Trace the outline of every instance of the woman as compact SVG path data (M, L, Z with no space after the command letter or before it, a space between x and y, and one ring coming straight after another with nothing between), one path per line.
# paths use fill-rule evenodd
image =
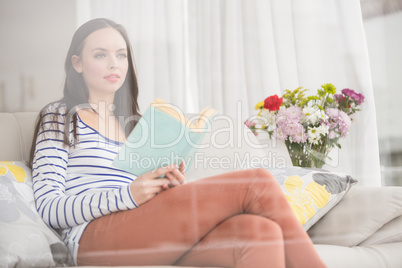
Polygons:
M261 169L233 172L185 184L184 165L164 167L137 177L111 166L112 161L134 126L139 116L137 100L138 88L132 58L131 46L124 27L106 19L94 19L81 26L75 33L65 63L66 78L63 99L46 106L41 112L37 124L31 154L31 161L37 210L50 227L58 229L78 265L161 265L239 267L325 267L315 250L309 237L295 218L279 186L268 171Z

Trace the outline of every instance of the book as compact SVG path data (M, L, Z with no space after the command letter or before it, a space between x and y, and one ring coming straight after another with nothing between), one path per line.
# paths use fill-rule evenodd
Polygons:
M188 171L194 158L194 154L200 146L205 135L210 126L211 119L217 113L215 109L207 106L197 115L187 118L179 108L164 101L159 98L152 102L129 135L126 141L112 163L112 165L133 174L137 176L164 166L176 164L178 167L183 160L185 164L185 171Z

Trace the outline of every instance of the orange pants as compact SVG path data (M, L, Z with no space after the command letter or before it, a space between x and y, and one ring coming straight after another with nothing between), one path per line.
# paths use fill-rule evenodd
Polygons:
M77 258L78 265L167 265L192 266L237 267L253 268L266 267L325 267L307 234L295 217L280 187L272 175L264 169L254 169L227 173L178 186L161 193L148 202L135 209L114 213L94 220L88 225L81 238Z

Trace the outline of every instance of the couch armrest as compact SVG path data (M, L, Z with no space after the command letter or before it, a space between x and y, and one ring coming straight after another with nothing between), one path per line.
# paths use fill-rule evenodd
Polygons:
M370 187L354 186L350 190L341 201L311 228L308 232L314 243L319 244L324 244L344 246L355 246L374 234L383 226L394 219L402 215L402 187Z

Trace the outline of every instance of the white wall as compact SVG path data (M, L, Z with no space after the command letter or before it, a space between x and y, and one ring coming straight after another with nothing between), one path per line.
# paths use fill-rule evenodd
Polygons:
M64 79L64 62L71 39L76 27L76 9L75 1L69 0L0 0L0 7L0 112L9 111L37 111L50 101L54 101L62 96L62 90Z
M369 19L364 22L372 73L372 79L376 104L378 132L380 143L380 149L384 154L387 151L402 151L402 32L401 28L402 24L402 12L398 12L375 18Z

